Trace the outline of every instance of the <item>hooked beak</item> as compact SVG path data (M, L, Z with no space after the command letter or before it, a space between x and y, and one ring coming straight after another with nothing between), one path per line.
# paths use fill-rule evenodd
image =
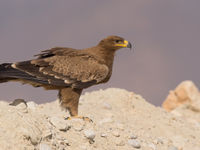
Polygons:
M124 41L124 47L129 48L130 48L130 51L132 49L132 45L129 41L125 40Z
M133 49L132 48L132 44L129 42L128 41L127 48Z
M118 44L115 45L118 46L132 49L132 45L129 41L125 40L123 41L125 42Z

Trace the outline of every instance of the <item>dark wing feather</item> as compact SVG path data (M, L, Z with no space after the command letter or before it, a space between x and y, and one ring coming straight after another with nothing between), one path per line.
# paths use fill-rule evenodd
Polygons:
M63 55L66 55L74 51L76 49L61 47L56 47L54 48L42 51L40 54L34 55L35 56L39 59L44 58L51 57L57 55L57 56L65 54Z
M48 80L49 84L61 86L70 86L74 88L80 88L80 89L88 87L94 84L99 83L105 79L108 74L109 70L107 66L103 64L100 64L94 57L84 53L81 51L70 49L64 48L66 49L53 49L46 51L39 55L38 54L38 59L37 59L30 61L24 62L20 62L15 64L16 68L17 68L26 72L27 73L37 77L41 79Z
M63 80L57 79L51 76L47 75L44 74L39 71L40 67L35 65L31 64L31 61L26 61L22 62L19 62L12 66L24 74L22 75L17 75L16 78L19 78L29 80L31 81L40 83L48 85L62 86L66 86L66 85Z

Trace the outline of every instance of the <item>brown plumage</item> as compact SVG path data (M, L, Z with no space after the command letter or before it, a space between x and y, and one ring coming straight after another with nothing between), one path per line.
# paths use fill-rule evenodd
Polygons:
M87 88L94 85L107 82L111 76L114 57L115 52L119 49L125 47L131 48L131 44L127 41L120 37L116 36L110 36L100 41L98 45L90 48L79 50L74 49L70 48L58 47L43 51L40 54L36 55L36 59L14 63L0 64L0 83L10 81L17 81L30 84L36 87L43 87L48 90L53 89L60 90L58 95L60 100L61 106L69 110L71 116L78 116L78 106L79 98L83 89Z

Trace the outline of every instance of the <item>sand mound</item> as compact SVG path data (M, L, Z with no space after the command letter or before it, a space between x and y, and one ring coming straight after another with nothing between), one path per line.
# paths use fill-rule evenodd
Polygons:
M93 122L89 122L78 119L70 120L65 120L66 112L61 110L57 101L50 103L38 105L33 102L27 102L27 105L21 103L16 106L10 106L7 102L1 101L0 104L0 150L31 150L35 149L42 150L63 150L67 149L78 150L91 150L95 149L100 150L128 150L132 149L151 150L200 150L200 123L183 120L181 116L170 113L159 107L155 107L147 102L140 96L122 89L109 88L111 89L101 90L85 94L81 98L79 109L79 115L87 116L93 120Z

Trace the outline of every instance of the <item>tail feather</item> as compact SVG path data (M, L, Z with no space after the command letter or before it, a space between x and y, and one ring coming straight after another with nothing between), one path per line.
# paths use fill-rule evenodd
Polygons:
M8 69L12 66L11 65L10 63L3 63L5 64L0 64L0 83L7 82L12 79L14 78L8 77L10 76L6 74L10 71L7 71L11 69Z
M11 80L17 79L21 79L28 80L44 84L48 84L48 81L43 79L44 80L42 80L27 73L20 70L16 69L11 66L13 64L9 63L3 63L5 64L0 64L0 83L7 82Z

